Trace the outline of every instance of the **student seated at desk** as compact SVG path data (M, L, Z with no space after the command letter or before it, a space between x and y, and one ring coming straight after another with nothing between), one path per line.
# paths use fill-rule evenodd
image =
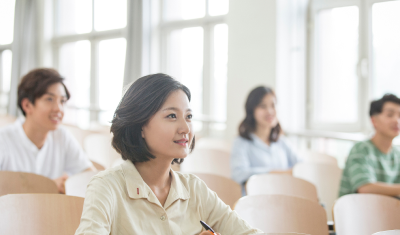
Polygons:
M231 154L231 169L232 179L243 186L251 176L256 174L277 173L291 174L291 170L294 165L299 162L299 158L290 147L283 135L282 130L277 118L276 107L276 97L274 91L270 88L261 86L252 90L248 97L245 105L246 117L239 127L239 132L240 136L235 139Z
M390 93L378 100L371 102L370 109L370 117L375 130L375 133L372 139L355 144L350 153L343 173L339 195L340 196L353 193L366 193L379 194L391 196L400 196L400 148L392 145L393 139L400 134L400 99Z
M56 183L60 193L65 193L64 183L68 177L65 173L72 175L84 171L94 169L92 164L86 156L76 140L69 132L59 126L64 116L64 106L66 101L70 98L70 94L63 82L64 80L56 70L50 69L35 69L23 77L18 87L18 105L26 119L18 119L12 124L0 129L0 171L14 171L34 173L40 175L53 179Z
M191 97L189 89L166 74L155 74L140 78L131 85L123 97L115 112L111 128L113 134L112 145L122 156L125 162L118 166L104 171L93 177L87 188L81 222L75 234L80 235L86 234L107 235L111 234L126 235L163 234L186 235L198 234L205 235L210 233L202 228L200 219L212 227L215 231L225 235L246 234L257 234L261 230L254 229L219 199L215 192L211 191L204 182L194 175L176 172L171 169L171 164L179 164L193 150L195 141L192 125L192 112L189 104Z

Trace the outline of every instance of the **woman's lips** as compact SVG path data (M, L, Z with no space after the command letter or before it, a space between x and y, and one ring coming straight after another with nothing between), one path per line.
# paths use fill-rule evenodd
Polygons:
M185 147L187 145L188 141L187 139L183 139L179 140L173 142L175 143Z

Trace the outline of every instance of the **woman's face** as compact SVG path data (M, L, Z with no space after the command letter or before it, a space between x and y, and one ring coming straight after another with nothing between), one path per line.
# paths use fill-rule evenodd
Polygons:
M256 121L256 126L259 127L267 128L271 128L275 127L278 123L278 119L277 119L275 106L276 102L276 97L272 94L268 94L264 96L259 105L255 108L254 112L254 116Z
M192 115L188 98L186 94L181 90L178 90L171 93L161 108L149 121L142 129L142 136L145 140L148 147L151 153L158 158L163 158L171 161L175 158L184 158L189 154L194 134L191 121Z

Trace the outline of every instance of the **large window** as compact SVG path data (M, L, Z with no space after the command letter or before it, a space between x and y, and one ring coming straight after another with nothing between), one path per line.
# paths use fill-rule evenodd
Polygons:
M15 0L2 0L0 3L0 114L7 114L8 96L10 89L11 74L12 62L12 55L11 46L13 41L14 25Z
M55 30L53 40L55 65L66 79L66 84L71 93L71 99L68 103L68 107L66 111L65 122L87 128L91 122L109 123L112 119L112 115L121 97L123 85L126 45L125 29L127 24L127 0L55 0Z
M339 1L333 0L317 0L312 3L310 35L309 72L310 82L308 122L308 126L312 129L340 131L365 131L369 129L368 113L369 103L372 99L378 98L387 93L393 93L400 96L400 68L399 64L400 58L400 33L398 29L400 24L400 1L368 0L343 0Z
M173 76L191 89L192 97L191 105L194 113L195 127L196 132L200 131L205 135L210 135L212 131L217 132L225 130L226 114L227 65L228 51L228 27L225 21L225 16L228 12L228 0L162 0L161 41L162 48L161 63L161 67L162 71Z

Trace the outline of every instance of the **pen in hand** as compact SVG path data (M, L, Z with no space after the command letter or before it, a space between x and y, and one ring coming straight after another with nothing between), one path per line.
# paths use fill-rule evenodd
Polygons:
M217 233L215 233L215 231L208 225L203 221L200 220L201 225L203 226L205 230L210 231L212 234L217 235Z

